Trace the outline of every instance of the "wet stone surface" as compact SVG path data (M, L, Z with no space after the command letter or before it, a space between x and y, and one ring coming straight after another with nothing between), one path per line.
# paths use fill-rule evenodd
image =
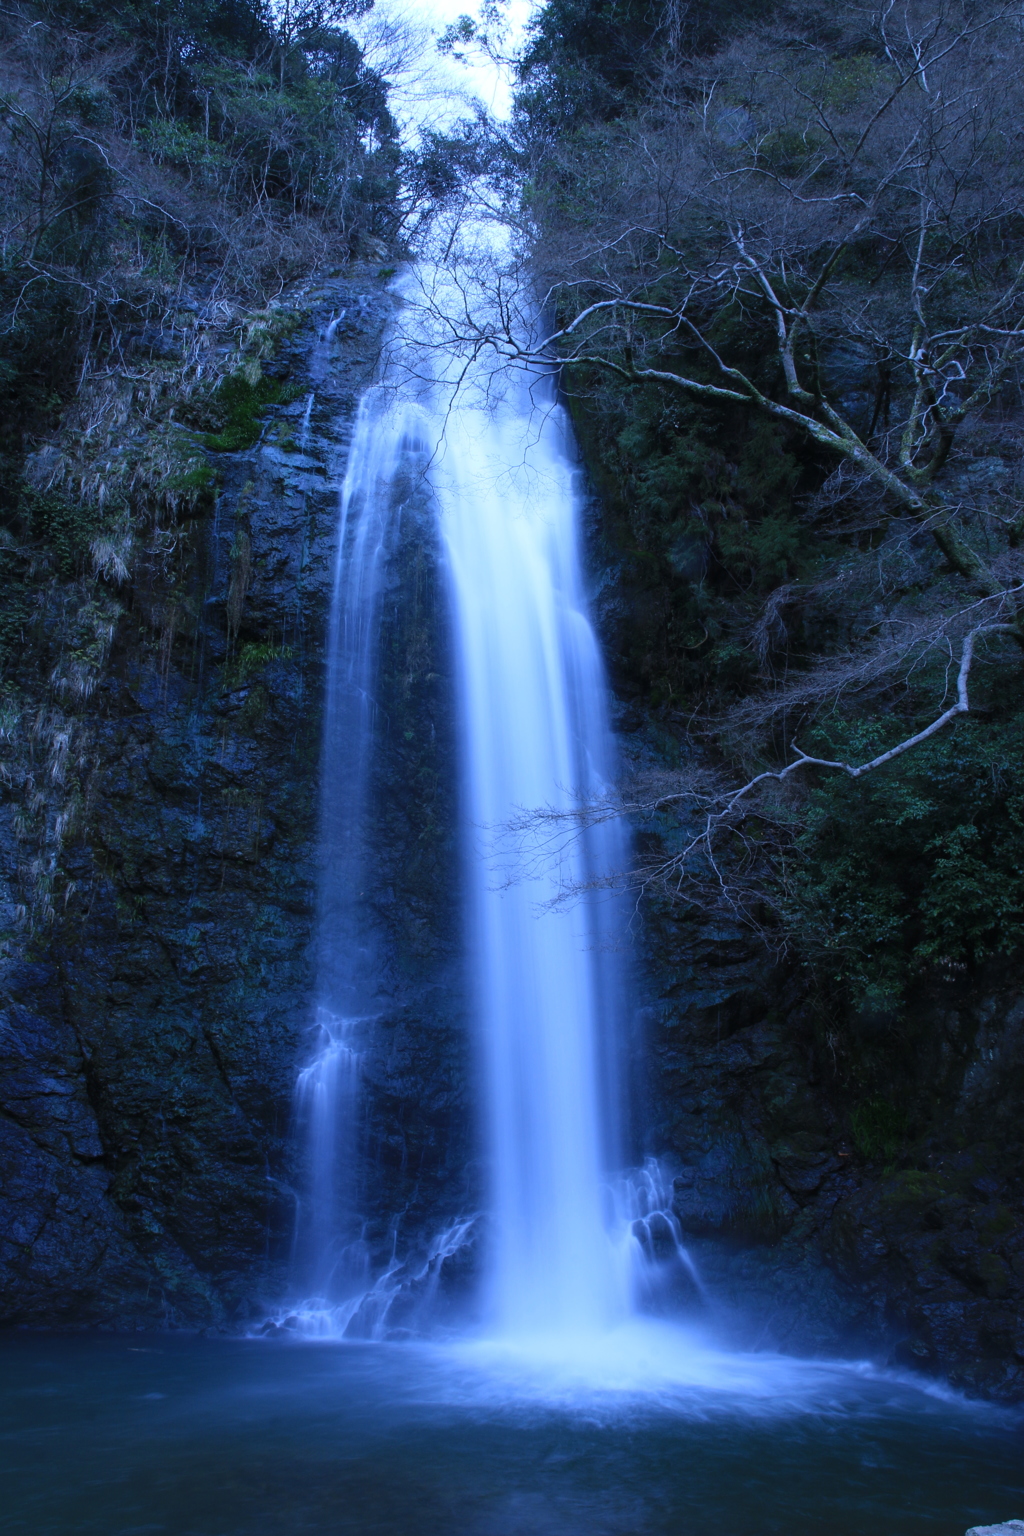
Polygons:
M61 857L76 893L46 942L13 948L0 979L0 1260L4 1319L15 1323L245 1325L284 1285L299 1170L289 1132L295 1068L309 1050L318 869L318 785L325 640L334 564L339 488L358 399L373 375L393 302L373 269L355 269L285 296L297 319L270 365L296 398L268 413L256 448L209 456L220 482L207 510L185 530L185 554L172 569L141 569L126 600L105 673L91 700L94 741L86 811ZM445 1175L429 1173L449 1142L442 1124L458 1107L452 1065L424 1034L435 1015L421 1001L454 961L444 882L427 860L405 879L427 780L438 771L417 758L418 733L442 695L421 634L394 633L387 680L400 747L380 755L381 794L389 774L406 787L381 857L391 864L392 1012L371 1072L376 1095L369 1135L380 1148L390 1210L408 1208L414 1184L424 1219ZM0 823L0 894L13 909L20 849L10 820ZM448 837L435 806L436 844ZM329 342L317 339L343 310Z
M647 896L632 911L625 939L633 948L638 997L633 1027L635 1156L658 1155L675 1171L675 1211L706 1282L718 1323L740 1344L823 1354L862 1353L948 1380L966 1392L1003 1401L1024 1400L1024 1003L1018 966L1006 965L917 990L909 1004L897 1044L850 1019L836 1037L835 1020L820 1009L807 969L777 962L749 929L723 918ZM638 599L616 541L614 509L593 498L586 518L591 591L611 678L621 753L626 765L663 772L701 753L682 712L649 706L636 675L636 658L657 612L657 592ZM914 1128L887 1147L856 1131L867 1062L888 1061L883 1110Z

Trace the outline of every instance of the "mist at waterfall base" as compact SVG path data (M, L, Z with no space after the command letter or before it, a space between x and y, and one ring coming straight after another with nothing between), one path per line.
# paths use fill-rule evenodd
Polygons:
M524 1397L519 1384L464 1366L451 1351L428 1345L154 1337L39 1336L9 1333L0 1339L0 1455L4 1488L0 1529L39 1536L587 1536L962 1536L967 1528L1024 1513L1024 1431L1019 1414L928 1397L906 1384L824 1365L788 1368L753 1392L738 1374L733 1392L696 1388Z

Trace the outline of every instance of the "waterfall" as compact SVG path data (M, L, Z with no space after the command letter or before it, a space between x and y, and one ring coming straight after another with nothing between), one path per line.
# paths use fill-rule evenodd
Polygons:
M380 589L404 498L426 498L436 517L450 600L458 704L467 978L479 1082L480 1126L487 1176L485 1311L492 1334L508 1339L592 1337L625 1320L637 1298L636 1271L665 1261L665 1244L685 1259L656 1170L624 1179L619 1123L621 980L614 877L626 858L623 836L614 821L589 826L576 813L606 793L614 769L601 658L587 612L577 544L579 476L566 419L550 380L461 348L445 322L464 298L434 272L419 272L398 285L405 300L380 381L361 405L341 497L337 567L331 622L323 776L324 879L321 896L318 1044L296 1087L310 1173L295 1248L313 1327L343 1333L357 1313L381 1334L402 1284L430 1289L448 1253L473 1227L463 1219L421 1242L419 1267L394 1253L384 1272L371 1276L359 1242L355 1180L360 1045L373 1025L377 956L358 896L371 851L364 846Z
M369 771L377 724L374 700L381 587L397 526L403 473L416 454L415 423L379 386L365 396L358 411L339 497L339 525L327 651L327 675L321 772L321 844L323 857L317 935L317 998L312 1057L299 1073L295 1090L296 1119L305 1151L305 1176L295 1224L293 1279L305 1298L299 1311L315 1331L343 1332L368 1284L368 1261L360 1243L359 1194L356 1178L360 1048L374 1017L378 969L374 935L359 893L370 851L365 844Z
M602 793L611 773L611 753L600 655L586 613L576 543L578 490L562 412L538 380L511 376L500 399L463 388L447 413L434 479L449 566L457 648L464 778L472 997L478 1020L493 1232L488 1298L493 1321L503 1334L586 1333L608 1327L627 1310L627 1284L607 1229L604 1185L621 1157L615 1134L613 1049L619 991L608 894L600 885L623 861L615 828L583 830L558 818ZM521 832L510 844L507 828L519 818Z

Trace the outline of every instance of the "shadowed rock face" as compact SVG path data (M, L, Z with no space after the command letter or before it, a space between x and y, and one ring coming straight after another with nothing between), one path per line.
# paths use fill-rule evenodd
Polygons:
M676 1168L675 1209L723 1320L739 1342L826 1353L869 1350L906 1366L940 1374L966 1390L1013 1401L1024 1395L1024 1235L1019 1128L1011 1107L1019 1102L1021 998L1007 978L987 996L963 994L956 1009L938 998L919 999L921 1042L906 1087L907 1100L925 1090L936 1106L927 1135L892 1157L866 1155L850 1137L844 1094L818 1036L799 978L778 974L743 935L714 924L679 924L653 913L642 938L647 951L650 1149L668 1156Z
M358 396L372 377L391 301L370 273L315 283L293 299L300 322L271 365L298 397L272 413L257 449L211 457L221 479L217 497L191 525L174 566L141 573L124 609L105 676L89 703L93 767L76 843L61 853L75 892L46 942L11 944L1 983L0 1214L3 1315L8 1321L123 1324L239 1322L282 1289L291 1237L297 1171L289 1127L295 1070L309 1047L318 869L318 785L325 640L335 549L338 484ZM365 1193L376 1206L429 1224L443 1188L457 1189L467 1150L450 1125L464 1125L459 939L454 906L446 664L432 535L424 516L410 513L410 530L389 571L381 691L389 730L376 755L375 804L381 863L372 898L382 931L389 1009L368 1062ZM22 849L8 819L0 829L0 857L10 911ZM326 348L316 338L342 308L348 316Z
M675 1169L675 1208L723 1325L742 1343L821 1353L866 1352L941 1376L970 1392L1009 1401L1024 1398L1024 1000L1019 973L1012 965L919 988L900 1020L849 1019L837 1034L803 966L776 964L748 929L645 897L633 921L639 1000L633 1051L645 1065L637 1109L638 1151L666 1157ZM664 767L695 751L682 716L648 706L630 662L651 619L646 588L637 598L600 503L594 502L588 524L595 604L614 686L623 755L639 765ZM890 1138L859 1111L867 1071L886 1084L886 1105L913 1130Z

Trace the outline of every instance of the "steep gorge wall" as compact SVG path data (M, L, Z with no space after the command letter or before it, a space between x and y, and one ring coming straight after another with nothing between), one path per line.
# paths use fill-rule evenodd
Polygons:
M862 1351L946 1378L968 1391L1011 1401L1024 1397L1024 999L1018 966L1007 963L920 981L899 1016L842 1006L797 951L781 962L744 923L648 893L633 920L640 994L635 1037L644 1060L644 1097L638 1113L643 1151L667 1158L675 1170L675 1210L711 1289L719 1319L743 1343L825 1353ZM709 760L679 701L662 704L653 675L685 581L663 565L638 558L618 504L621 494L592 450L587 452L601 490L589 503L588 542L595 610L610 670L625 768L664 771ZM576 412L585 446L589 427L583 405Z
M199 506L172 565L105 597L115 630L99 682L74 725L85 799L56 857L58 898L52 924L28 933L18 915L33 874L24 800L33 782L20 763L44 748L26 729L11 738L11 783L0 844L6 903L0 1046L0 1266L4 1320L21 1323L237 1324L283 1291L300 1168L289 1129L295 1068L309 1048L314 989L318 784L325 642L337 529L337 492L358 397L372 377L392 302L371 268L316 281L288 297L293 323L264 371L288 384L292 401L268 414L255 449L210 455L220 483ZM389 1010L367 1070L370 1109L364 1138L369 1196L421 1218L453 1177L447 1119L461 1104L455 1049L424 1054L423 1032L459 1008L451 961L459 941L442 894L451 888L451 821L435 754L446 750L446 699L432 547L420 521L389 570L380 689L389 731L377 754L382 863L375 899L387 937ZM39 676L37 722L45 707L48 646L70 642L43 620L27 631L21 674ZM317 343L330 319L343 314L329 344Z

